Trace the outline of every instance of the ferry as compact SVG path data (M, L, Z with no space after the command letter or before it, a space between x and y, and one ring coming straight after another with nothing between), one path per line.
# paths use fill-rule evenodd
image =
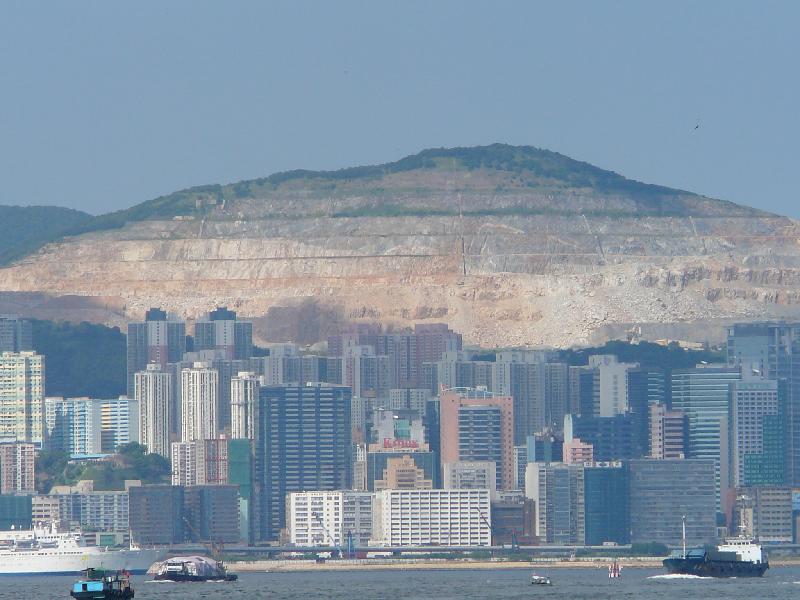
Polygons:
M88 546L81 533L71 532L58 532L54 524L50 529L36 528L29 530L0 531L0 575L49 574L75 574L88 569L101 569L111 571L126 571L134 573L145 573L150 565L164 557L167 551L132 547L125 549L111 549L106 547Z

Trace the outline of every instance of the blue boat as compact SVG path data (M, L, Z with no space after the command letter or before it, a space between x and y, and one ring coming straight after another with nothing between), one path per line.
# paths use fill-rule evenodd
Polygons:
M130 584L130 575L125 571L117 571L113 572L90 568L83 571L84 577L74 583L70 596L78 600L126 600L134 597L134 591Z

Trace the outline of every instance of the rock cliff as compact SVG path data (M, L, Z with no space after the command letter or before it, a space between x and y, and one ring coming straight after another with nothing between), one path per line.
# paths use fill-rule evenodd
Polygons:
M382 321L400 326L423 321L445 321L464 334L466 343L488 346L549 345L560 347L589 343L637 324L659 334L704 339L710 328L730 320L800 316L800 229L794 220L676 190L638 183L557 154L531 148L493 147L427 151L397 163L328 173L294 172L227 186L209 186L159 200L159 210L135 220L121 216L124 227L92 231L60 240L0 271L0 309L47 317L88 318L119 324L142 315L148 306L162 306L191 319L222 303L255 320L260 341L291 339L313 343L347 321Z

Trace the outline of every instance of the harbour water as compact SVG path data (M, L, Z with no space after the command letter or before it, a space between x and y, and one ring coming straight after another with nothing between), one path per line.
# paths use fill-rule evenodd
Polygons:
M486 599L526 599L537 597L578 600L629 599L639 600L704 598L709 600L718 598L755 600L796 598L800 593L800 567L772 568L762 579L704 579L665 575L658 569L624 569L620 579L608 579L606 569L543 569L536 572L552 577L553 587L530 586L530 571L525 569L507 570L430 571L368 571L293 573L242 573L238 582L181 584L153 582L143 575L133 577L136 599L209 600L295 599L376 600L452 600L465 598ZM0 578L0 599L34 598L43 600L69 598L69 589L75 578L66 576L38 577L12 577Z

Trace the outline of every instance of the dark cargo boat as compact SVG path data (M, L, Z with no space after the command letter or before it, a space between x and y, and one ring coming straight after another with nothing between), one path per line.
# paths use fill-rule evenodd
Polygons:
M708 551L702 548L679 551L663 561L663 565L669 573L693 575L704 577L762 577L769 567L768 561L763 557L761 546L748 539L740 538L727 540L716 549Z

